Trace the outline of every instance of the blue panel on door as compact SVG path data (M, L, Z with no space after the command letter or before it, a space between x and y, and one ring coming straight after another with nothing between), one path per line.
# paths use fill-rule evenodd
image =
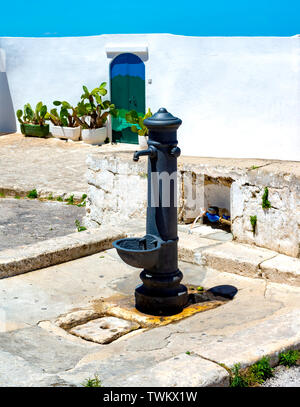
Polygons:
M143 62L140 58L133 54L126 53L120 55L112 62L111 67L111 78L112 78L118 75L127 76L125 75L133 76L137 76L144 80L145 78L145 67Z

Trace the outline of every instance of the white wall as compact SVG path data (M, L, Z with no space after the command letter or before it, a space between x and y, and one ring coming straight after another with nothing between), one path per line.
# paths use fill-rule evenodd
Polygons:
M5 55L5 51L0 48L0 133L12 132L16 132L16 121L15 112L13 106L8 82L7 77L5 64L6 60Z
M184 121L179 131L179 141L184 155L300 160L300 37L189 37L166 34L151 34L125 35L121 34L89 37L49 38L0 38L0 47L6 51L6 71L15 111L29 101L34 104L41 100L50 106L54 99L65 99L75 104L78 100L84 84L91 88L103 81L109 82L109 64L111 60L104 51L107 44L133 49L148 46L148 57L145 61L146 69L146 104L154 112L162 105ZM148 84L148 79L152 79L152 84Z

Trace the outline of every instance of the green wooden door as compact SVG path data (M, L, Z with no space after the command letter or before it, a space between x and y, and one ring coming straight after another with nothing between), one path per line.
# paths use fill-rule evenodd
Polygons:
M124 53L116 57L112 62L110 68L111 92L111 102L114 103L119 112L119 116L116 118L112 118L112 135L113 141L121 142L125 143L138 144L138 135L130 130L131 125L126 122L125 115L129 110L135 110L140 114L145 114L145 66L142 60L134 54Z

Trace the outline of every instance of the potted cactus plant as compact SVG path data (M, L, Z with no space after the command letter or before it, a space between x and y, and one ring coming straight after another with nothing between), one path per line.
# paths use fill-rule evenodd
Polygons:
M148 130L146 126L144 124L144 120L152 116L152 112L151 111L149 107L147 113L143 116L140 115L134 110L129 111L125 116L127 122L132 124L131 128L131 132L138 133L139 145L141 150L142 149L147 148Z
M23 135L29 136L46 137L49 133L49 124L45 124L45 117L47 113L47 106L40 102L38 102L34 111L29 103L24 105L24 111L20 110L22 109L17 110L16 114L17 118L21 125L21 131Z
M115 105L108 100L103 101L101 97L107 95L106 82L102 82L100 86L94 89L90 93L86 86L83 86L84 93L82 94L81 99L76 108L82 130L82 139L85 143L98 145L104 143L107 138L107 129L106 125L108 116L111 115L115 117L118 115L118 111L115 109Z
M55 101L52 103L56 106L61 106L59 114L57 108L53 108L46 114L45 119L51 121L52 125L51 130L52 135L57 138L64 139L69 139L73 141L79 141L81 132L80 121L77 115L77 108L72 107L68 102L64 101Z

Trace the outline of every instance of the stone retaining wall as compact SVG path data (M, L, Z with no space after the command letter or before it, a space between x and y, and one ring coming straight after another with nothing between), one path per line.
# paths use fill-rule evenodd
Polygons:
M282 161L213 159L188 157L180 157L178 164L178 221L184 223L191 223L199 213L201 207L211 205L227 207L231 215L233 237L237 241L264 247L294 257L300 257L300 163L291 163ZM88 167L87 178L89 186L87 208L85 223L88 227L97 227L108 224L115 226L128 220L141 218L146 216L147 180L147 159L142 159L137 162L132 162L132 152L122 152L110 154L98 153L89 156L87 161ZM262 209L262 196L266 187L268 187L271 207L267 209ZM186 196L191 192L191 184L193 192L198 197L191 205ZM250 216L257 216L256 230L253 234Z

